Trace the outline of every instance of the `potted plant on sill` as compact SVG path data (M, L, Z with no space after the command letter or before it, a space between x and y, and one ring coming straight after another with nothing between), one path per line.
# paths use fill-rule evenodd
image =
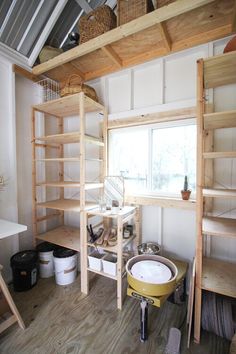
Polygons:
M182 199L185 200L189 200L191 192L192 191L188 189L188 178L189 177L185 176L184 181L184 186L183 190L181 190Z

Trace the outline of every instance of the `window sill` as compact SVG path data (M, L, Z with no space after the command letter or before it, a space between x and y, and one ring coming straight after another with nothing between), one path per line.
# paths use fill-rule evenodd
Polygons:
M133 204L141 205L145 206L150 205L156 205L165 208L175 208L187 210L195 210L196 208L196 200L192 199L188 200L183 200L179 198L163 197L158 196L138 195L129 195L125 197L125 202Z

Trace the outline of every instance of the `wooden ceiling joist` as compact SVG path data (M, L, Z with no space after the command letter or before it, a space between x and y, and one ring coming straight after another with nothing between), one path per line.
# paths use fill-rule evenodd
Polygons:
M58 81L63 81L71 74L77 72L86 81L105 75L130 66L140 64L149 60L201 44L224 37L231 34L235 19L232 15L235 5L235 0L176 0L176 1L158 9L101 35L66 52L65 52L54 58L33 68L33 74L38 75L43 73L47 76Z
M172 42L168 32L166 26L165 22L163 22L158 25L161 35L163 39L164 44L167 50L167 52L170 52L172 48Z
M106 46L101 48L108 57L121 69L123 64L121 59L118 55L112 48L112 47L108 45Z

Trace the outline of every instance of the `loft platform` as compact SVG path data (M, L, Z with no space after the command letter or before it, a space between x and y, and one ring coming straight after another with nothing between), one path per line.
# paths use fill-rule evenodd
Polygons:
M34 67L32 71L33 75L39 76L43 74L52 79L62 82L71 74L76 74L81 76L82 80L86 81L135 65L140 64L152 59L176 52L231 35L236 30L235 11L235 4L234 0L178 0L154 11L116 28L99 36L68 51L63 53L48 61Z

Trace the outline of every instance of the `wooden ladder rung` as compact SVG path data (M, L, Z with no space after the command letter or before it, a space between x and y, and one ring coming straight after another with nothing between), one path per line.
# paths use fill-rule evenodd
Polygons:
M13 314L8 318L3 320L3 322L0 322L0 333L2 332L13 324L17 322L18 322L17 317Z

